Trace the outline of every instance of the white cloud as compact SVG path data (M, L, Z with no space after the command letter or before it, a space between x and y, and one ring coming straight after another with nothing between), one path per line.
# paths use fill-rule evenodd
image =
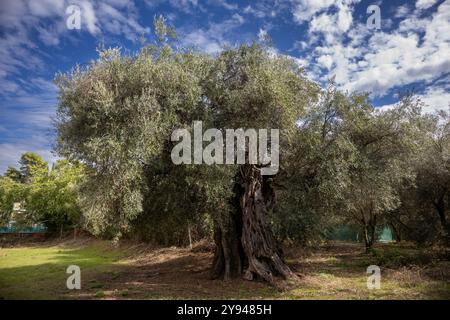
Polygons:
M294 20L299 23L310 21L313 16L327 9L335 4L336 0L299 0L296 5L293 11Z
M81 1L76 3L80 5L82 14L82 25L86 27L89 32L93 35L95 35L100 32L100 28L99 28L96 14L92 3L88 1Z
M281 4L277 2L273 3L269 3L262 1L256 1L250 5L249 5L244 8L243 13L245 14L252 15L255 17L260 19L265 18L272 18L277 16L278 12L281 8Z
M436 110L448 110L450 107L450 85L446 88L430 88L426 90L424 94L418 95L419 98L424 102L425 106L423 109L424 112L432 113Z
M395 16L397 18L404 18L408 16L411 12L411 9L408 4L404 4L404 5L399 6L396 11Z
M434 87L427 88L423 94L416 94L416 97L423 103L422 112L425 113L433 113L439 110L449 110L450 106L450 84L447 88L443 87L432 88ZM378 107L382 111L391 109L395 107L397 103L388 104Z
M147 33L151 30L147 27L142 27L137 21L138 15L134 5L131 1L127 6L127 10L123 13L124 10L122 6L116 8L109 4L105 3L99 3L97 13L98 18L101 22L101 30L104 32L115 35L124 35L129 40L133 41L137 40L140 35L144 33Z
M258 37L259 41L264 41L268 38L268 34L267 30L260 28L258 33Z
M25 0L16 0L14 1L7 1L0 6L0 26L4 32L0 35L0 84L3 90L0 95L14 93L20 90L20 86L11 80L12 76L20 74L21 70L34 71L43 70L45 64L37 49L43 45L50 46L58 46L62 37L70 38L77 34L66 28L66 17L65 8L70 5L78 5L81 10L81 32L87 32L95 36L123 36L132 41L136 41L141 34L150 32L150 28L141 26L138 21L138 13L134 3L121 0L95 1L83 0L43 0L39 1ZM32 35L36 31L38 40L33 40Z
M404 16L397 29L388 29L382 20L382 30L369 30L365 25L365 21L359 22L353 21L352 17L355 1L320 1L313 6L306 10L299 12L299 8L310 2L303 0L293 11L295 21L300 22L308 21L308 27L309 35L307 44L303 43L302 48L313 48L313 52L307 52L302 58L308 61L306 66L315 79L325 83L329 77L334 75L337 84L342 90L372 92L373 96L383 96L402 86L420 83L428 85L432 88L432 83L450 71L450 2L446 1L440 4L434 13L424 15L418 10L412 11L407 7L397 9L397 16ZM432 102L434 106L441 105L438 99L439 94L444 101L447 96L444 91L429 89L422 99ZM419 1L415 7L422 8L429 7L436 1ZM335 10L328 10L331 6Z
M229 3L225 0L210 0L211 3L223 7L228 10L236 10L238 9L238 5L237 4Z
M417 0L416 4L416 8L421 9L426 9L432 6L436 3L437 3L437 0Z
M6 170L7 166L16 165L22 153L28 151L38 152L46 161L53 162L55 159L51 152L53 140L52 129L53 131L52 122L55 115L56 99L56 95L57 87L50 81L39 77L30 79L27 82L21 83L22 89L16 92L14 96L4 98L0 110L0 118L2 121L1 135L6 138L0 144L0 175Z
M438 78L450 69L450 23L450 3L443 3L432 17L419 19L415 16L405 19L403 26L408 25L408 20L417 22L410 25L409 29L403 27L400 32L395 31L391 33L380 32L371 36L367 45L359 54L364 56L368 67L361 69L355 68L354 72L349 74L347 78L341 79L347 89L365 90L372 91L377 95L384 95L391 89L395 87L424 81L429 82ZM353 56L349 55L346 60L351 64ZM424 36L420 37L420 31L425 32Z
M245 23L245 19L239 14L235 13L231 18L222 22L218 23L211 23L207 29L195 29L191 31L187 32L183 35L182 42L185 46L193 46L204 51L209 54L213 54L218 52L222 50L223 46L229 44L226 38L234 30Z
M64 0L42 0L38 1L29 1L28 4L30 11L31 15L39 17L50 17L59 15L64 11L65 7L65 5Z
M331 68L333 64L333 60L331 56L329 55L321 55L317 60L318 63L322 66L328 69L332 69Z
M199 11L204 12L205 10L201 4L199 0L145 0L146 5L151 8L155 8L163 4L169 4L173 9L181 11L185 13L193 14ZM210 0L220 5L221 3L225 5L229 4L225 1L219 0Z

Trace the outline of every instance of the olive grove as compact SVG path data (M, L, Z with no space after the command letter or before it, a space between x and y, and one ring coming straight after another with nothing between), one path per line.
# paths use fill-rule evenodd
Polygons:
M181 48L172 40L174 32L160 20L155 20L158 42L143 47L137 54L123 55L119 49L99 50L99 59L84 67L76 66L70 73L58 75L56 82L59 88L57 152L69 160L82 162L86 168L85 177L79 190L78 202L83 211L84 225L91 233L117 239L134 236L166 244L175 243L186 234L187 226L192 226L201 236L210 235L216 245L212 266L212 276L226 279L241 276L249 280L259 278L274 284L280 279L296 277L284 260L280 241L295 241L305 244L312 239L324 237L329 227L344 222L358 226L362 232L367 250L374 244L376 227L382 224L407 225L404 215L421 214L413 210L402 211L416 199L405 199L406 190L413 189L427 200L447 229L448 192L445 179L449 171L447 153L448 128L420 112L420 101L407 96L392 110L380 111L372 106L367 93L341 93L331 82L327 90L308 79L302 68L291 58L273 53L265 43L254 43L228 48L213 56L188 48ZM262 163L196 165L192 164L176 165L171 160L171 151L176 143L170 138L175 129L185 129L191 132L194 121L202 121L204 128L216 128L223 132L226 128L279 129L279 145L280 167L276 175L261 175ZM428 138L430 130L440 134Z

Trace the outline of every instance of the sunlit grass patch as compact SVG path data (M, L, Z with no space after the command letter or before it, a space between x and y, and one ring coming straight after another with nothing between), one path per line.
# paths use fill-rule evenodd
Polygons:
M82 278L88 279L92 271L98 272L109 268L115 264L121 255L119 251L114 250L104 242L94 242L92 245L80 247L52 246L44 247L33 246L29 247L9 248L4 248L0 249L0 297L11 299L22 298L32 299L45 298L51 298L68 291L66 287L66 280L68 276L65 271L69 265L76 265L80 267L82 274Z

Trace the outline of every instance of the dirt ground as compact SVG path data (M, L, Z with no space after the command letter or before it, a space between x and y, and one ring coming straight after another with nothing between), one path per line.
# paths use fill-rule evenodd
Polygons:
M267 298L277 293L274 289L262 282L249 282L238 279L230 281L214 280L210 278L210 267L213 255L207 246L200 245L191 250L184 248L161 248L157 249L139 248L127 248L127 252L134 251L142 251L124 259L119 266L110 272L89 275L88 288L101 289L97 291L87 290L70 296L74 298L101 298L154 299L256 299Z
M409 244L377 245L373 253L367 255L360 244L350 243L331 243L308 249L291 248L286 250L286 260L300 279L281 292L263 282L239 280L226 281L209 279L209 270L212 259L211 247L204 242L196 245L192 251L186 248L156 248L140 244L121 244L118 248L105 241L93 240L78 241L31 244L0 249L0 297L7 299L23 298L28 299L42 298L55 299L450 299L450 264L447 253L429 248L417 248ZM79 264L82 271L82 290L68 290L65 286L66 275L62 271L68 264ZM370 265L378 265L381 269L381 288L368 290L366 269Z

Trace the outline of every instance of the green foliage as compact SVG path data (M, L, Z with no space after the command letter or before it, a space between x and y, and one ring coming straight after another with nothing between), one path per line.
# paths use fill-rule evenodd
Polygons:
M81 211L77 203L77 188L83 176L84 168L80 163L63 160L58 160L49 173L47 164L40 156L34 153L27 152L23 154L20 161L21 167L21 180L15 180L11 179L11 172L20 172L10 167L4 177L0 177L0 223L5 224L10 220L14 202L21 203L24 210L23 214L14 218L19 225L28 226L36 222L44 223L51 231L64 226L71 226L79 224L82 216Z
M193 120L203 120L205 127L226 128L274 128L283 130L282 142L288 150L290 137L296 131L295 121L302 112L304 107L318 92L318 88L306 79L293 61L280 57L273 57L266 49L256 44L226 50L216 58L188 50L173 51L166 41L171 32L160 18L155 20L155 28L161 43L146 47L136 56L122 56L117 48L101 51L99 60L83 70L76 68L70 73L57 78L60 94L58 113L58 152L67 158L82 161L89 168L85 182L81 188L80 202L85 214L87 227L95 233L119 236L140 228L153 234L178 233L175 227L186 231L187 221L199 221L204 212L225 223L231 210L230 204L237 166L175 166L169 158L173 145L170 139L173 129L184 128L191 130Z
M48 163L43 160L41 156L35 153L31 152L23 153L19 162L20 166L21 180L24 182L30 182L34 178L44 175L48 173Z
M31 152L27 152L22 155L20 161L19 159L20 171L13 167L8 167L7 171L5 172L4 176L9 178L16 182L30 182L33 178L41 176L47 174L48 170L48 163L43 160L41 156L35 153Z
M400 189L402 204L399 209L391 213L390 220L397 229L398 233L404 237L421 242L432 242L444 238L450 239L450 227L448 221L448 213L450 205L450 132L450 113L445 111L440 111L435 114L423 116L416 124L417 132L417 147L419 151L415 157L411 158L408 162L415 174L415 184L403 186Z
M10 220L14 202L20 202L24 199L26 192L24 185L19 182L15 181L8 176L3 176L5 177L0 177L0 225L6 225Z
M159 42L162 43L167 42L167 40L172 39L176 39L176 34L174 28L166 24L166 19L161 15L157 17L155 15L153 22L155 30L155 33Z
M82 178L83 172L83 166L77 163L70 163L66 160L59 160L53 167L49 174L41 177L28 186L26 201L26 210L32 213L35 220L45 223L49 230L55 230L65 226L72 226L81 224L81 211L77 203L77 191L78 185Z
M22 175L20 171L13 167L9 166L7 169L7 170L4 175L6 177L7 177L16 182L20 182L23 180Z

